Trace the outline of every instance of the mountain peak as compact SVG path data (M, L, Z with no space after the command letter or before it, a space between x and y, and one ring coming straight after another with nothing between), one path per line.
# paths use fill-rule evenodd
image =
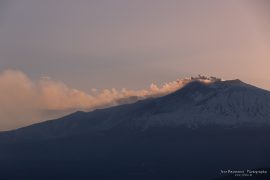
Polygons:
M201 77L188 80L190 81L183 82L184 86L175 92L161 97L145 99L132 104L128 104L90 112L83 112L79 111L75 113L56 120L44 122L9 132L11 138L16 137L15 139L43 139L65 137L77 134L99 132L111 129L125 129L129 128L134 129L146 129L152 127L165 127L170 126L174 127L183 125L188 127L193 125L202 126L210 124L237 126L240 124L265 124L269 125L270 113L270 92L261 89L245 83L238 79L224 81L217 78L210 78ZM0 135L0 139L4 137Z
M244 82L239 79L234 79L232 80L226 80L215 82L211 84L211 87L220 87L224 88L224 87L228 88L229 87L234 88L232 87L237 88L252 88L261 89L259 88L258 88L249 84L248 84Z
M185 79L188 83L196 81L206 83L211 83L215 82L222 81L222 79L217 77L211 76L207 76L200 75L193 77L193 76L189 78L185 78L184 81Z
M232 79L234 80L230 80L222 81L223 84L234 85L249 85L245 83L239 79Z
M200 92L200 93L204 93L217 92L222 93L228 90L229 88L231 92L242 90L240 91L253 90L263 90L255 86L248 84L244 82L239 79L228 80L214 79L206 79L208 80L202 79L195 79L191 81L186 83L183 87L178 90L179 91L183 93L185 92L186 93L190 94Z
M223 80L223 79L211 76L210 77L206 76L198 75L197 77L185 78L186 82L186 85L191 84L202 84L200 85L204 84L207 85L212 84L216 84L233 85L249 85L245 83L239 79L225 80Z

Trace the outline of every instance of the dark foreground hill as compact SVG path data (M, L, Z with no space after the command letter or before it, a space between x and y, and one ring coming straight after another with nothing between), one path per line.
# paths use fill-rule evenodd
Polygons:
M205 83L198 81L193 81L174 93L158 98L147 99L133 104L124 105L90 112L78 112L59 119L33 125L16 130L0 133L0 179L131 179L194 179L239 178L225 174L220 174L221 170L241 170L270 169L270 92L244 83L238 80L231 81L218 81L210 83ZM249 178L264 179L269 178L269 174L255 175Z

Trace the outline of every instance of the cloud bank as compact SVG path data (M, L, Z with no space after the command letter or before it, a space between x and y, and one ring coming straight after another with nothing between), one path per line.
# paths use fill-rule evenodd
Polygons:
M55 81L47 77L34 81L30 79L27 75L20 71L16 70L4 70L0 75L0 131L5 130L12 129L43 121L48 119L57 118L66 114L79 110L90 111L99 108L134 102L138 100L150 97L162 96L177 90L189 81L188 79L175 81L167 83L160 87L152 83L148 89L136 90L129 90L124 88L120 90L114 88L110 89L105 89L101 91L94 89L88 93L68 86L62 82Z

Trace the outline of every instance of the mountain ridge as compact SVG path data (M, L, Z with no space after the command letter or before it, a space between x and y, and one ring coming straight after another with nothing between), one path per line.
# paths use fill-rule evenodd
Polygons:
M132 104L126 104L104 109L99 109L89 112L78 111L67 116L54 120L47 121L10 131L0 133L0 140L4 136L13 136L13 139L19 139L23 137L32 138L38 137L47 139L58 137L63 137L83 133L102 131L117 127L146 129L151 127L162 126L174 126L185 125L189 127L195 127L206 124L221 125L236 127L242 124L261 125L269 125L270 121L270 92L245 83L237 79L235 80L223 81L219 80L210 83L197 80L188 83L183 87L176 91L170 94L165 96L140 100Z
M102 180L115 179L138 179L145 180L184 179L188 180L201 179L212 179L221 177L220 169L261 169L270 167L270 146L269 142L270 132L270 92L238 81L194 82L166 96L141 100L135 103L122 105L104 109L98 109L91 112L77 112L56 120L52 120L11 131L0 133L0 179L16 180L21 179L64 179L68 180L81 179L98 179ZM256 175L255 179L260 179L260 175Z

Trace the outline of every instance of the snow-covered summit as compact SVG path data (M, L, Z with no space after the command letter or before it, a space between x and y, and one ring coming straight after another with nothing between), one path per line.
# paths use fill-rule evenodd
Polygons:
M189 127L196 127L212 125L236 127L249 125L261 126L270 125L270 92L245 83L239 80L233 80L225 81L215 78L201 78L196 78L190 79L188 83L177 91L162 97L145 99L132 104L128 104L104 109L97 110L90 112L78 112L62 118L30 126L6 133L5 135L10 134L17 137L25 137L29 138L36 137L48 138L68 136L75 134L94 132L98 132L116 128L119 129L138 129L145 130L154 127L176 127L182 125Z
M199 82L207 84L216 83L214 82L224 81L220 78L215 77L211 76L207 76L200 75L193 77L194 76L190 77L187 77L182 79L178 79L176 82L182 85L186 85L193 82Z

